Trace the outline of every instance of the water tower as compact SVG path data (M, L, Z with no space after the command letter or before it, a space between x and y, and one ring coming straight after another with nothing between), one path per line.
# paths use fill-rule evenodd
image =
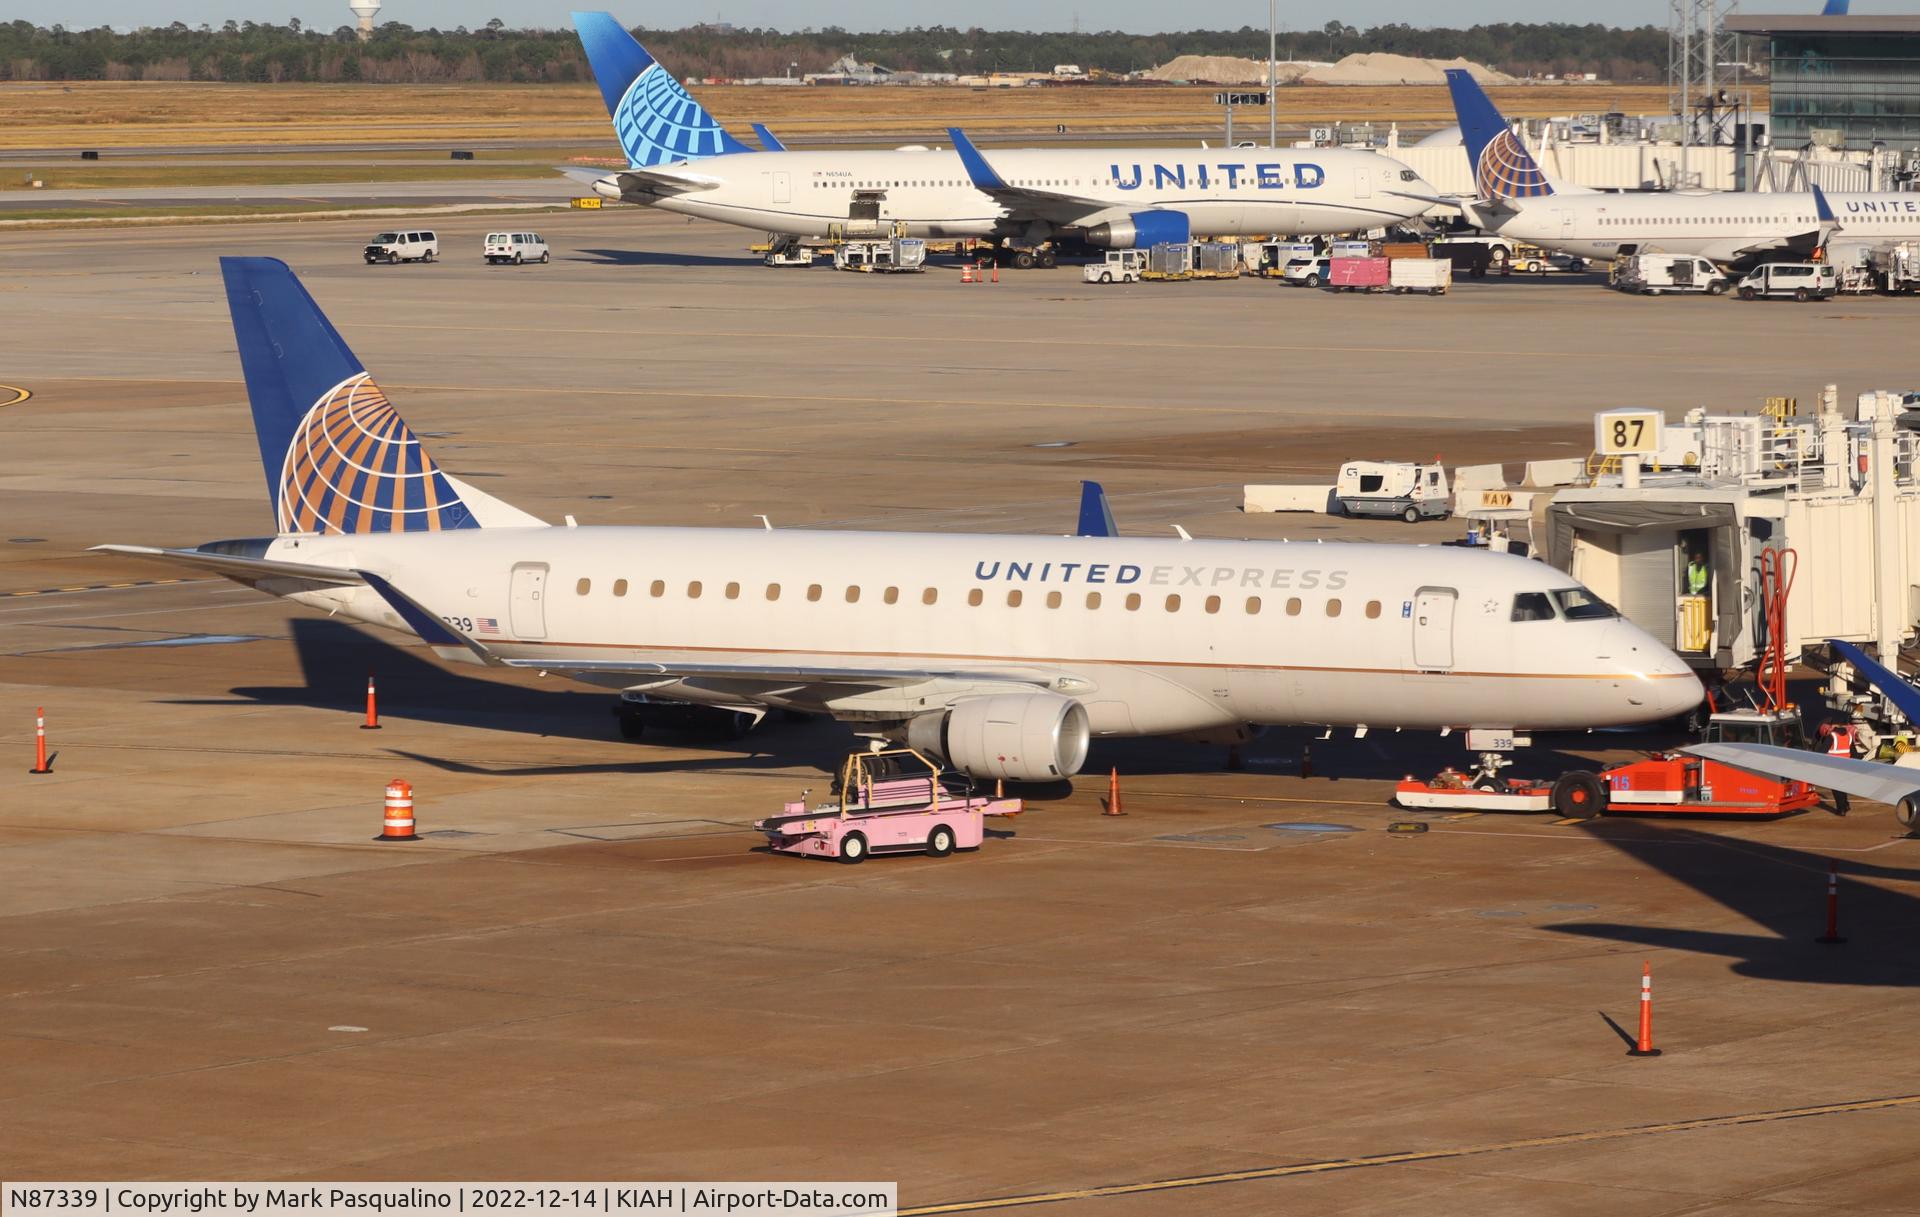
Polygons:
M356 17L358 38L362 41L369 40L373 31L375 18L382 6L379 0L350 0L349 5L350 10Z

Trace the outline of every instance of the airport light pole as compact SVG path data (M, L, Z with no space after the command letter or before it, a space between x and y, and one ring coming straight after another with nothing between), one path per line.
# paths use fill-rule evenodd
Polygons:
M1270 124L1269 147L1277 149L1277 0L1270 0L1270 50L1268 92L1269 96Z

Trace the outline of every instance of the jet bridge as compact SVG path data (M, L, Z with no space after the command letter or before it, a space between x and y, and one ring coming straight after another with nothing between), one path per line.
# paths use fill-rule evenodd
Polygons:
M1662 451L1680 461L1627 470L1603 464L1586 485L1557 489L1540 520L1546 560L1580 580L1703 672L1752 667L1767 644L1761 589L1762 552L1791 549L1794 579L1787 597L1784 633L1789 658L1832 638L1872 645L1885 656L1914 635L1920 607L1920 529L1920 403L1892 393L1864 393L1847 417L1829 385L1814 416L1799 416L1787 403L1770 414L1714 416L1697 410L1666 430Z

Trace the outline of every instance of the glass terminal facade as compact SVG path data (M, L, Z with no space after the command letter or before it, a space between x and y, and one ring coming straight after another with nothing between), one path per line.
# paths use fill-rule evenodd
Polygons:
M1895 148L1920 147L1920 34L1849 34L1776 30L1771 34L1771 129L1774 146L1789 149L1813 142L1863 150L1879 142Z

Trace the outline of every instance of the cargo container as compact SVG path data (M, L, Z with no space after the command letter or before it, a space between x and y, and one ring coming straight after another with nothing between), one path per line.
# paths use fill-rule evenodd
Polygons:
M1389 260L1389 285L1398 293L1424 292L1431 295L1443 295L1450 289L1453 267L1451 261L1445 259L1425 258L1397 258Z
M1389 286L1389 260L1384 258L1335 256L1331 261L1331 284L1335 291L1386 291Z

